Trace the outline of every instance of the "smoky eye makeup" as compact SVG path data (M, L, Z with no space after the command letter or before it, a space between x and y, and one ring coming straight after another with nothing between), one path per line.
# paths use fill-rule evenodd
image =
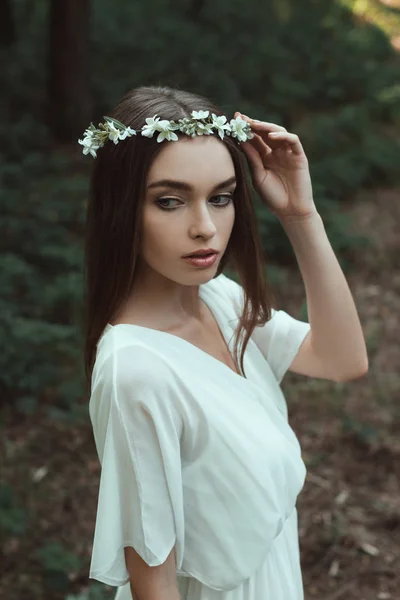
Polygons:
M159 197L154 200L154 204L162 210L167 211L171 211L177 209L183 203L180 199L170 196L164 195L166 196ZM228 207L233 201L234 192L224 192L226 193L214 194L209 200L213 206L220 209ZM220 201L217 202L211 202L216 199ZM171 203L176 204L171 206Z

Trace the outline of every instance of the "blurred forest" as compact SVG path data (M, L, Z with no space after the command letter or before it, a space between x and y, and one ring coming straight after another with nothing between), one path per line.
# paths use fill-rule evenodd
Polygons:
M100 468L95 450L84 389L82 346L82 251L87 189L92 158L83 156L77 141L91 121L97 124L126 90L142 84L166 84L208 95L231 115L236 109L255 118L277 122L300 136L310 162L316 203L353 292L366 335L371 369L363 379L343 384L288 375L283 383L291 424L299 438L309 474L298 502L300 543L306 600L400 599L400 260L400 0L149 0L145 2L117 0L1 0L0 5L1 99L0 122L0 191L1 197L0 312L1 358L0 597L9 600L101 600L114 597L115 589L88 579ZM268 271L281 307L302 320L308 318L304 291L292 250L279 223L254 197L262 238L269 263Z

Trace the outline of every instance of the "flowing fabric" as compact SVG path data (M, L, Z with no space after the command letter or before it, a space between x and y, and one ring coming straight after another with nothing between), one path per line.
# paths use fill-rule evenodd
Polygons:
M149 566L162 565L175 545L178 583L182 600L304 600L299 555L296 500L304 484L306 469L297 437L288 422L287 408L280 383L310 329L309 325L277 309L269 322L256 328L247 346L244 358L246 378L189 342L170 333L131 324L107 325L98 344L89 409L98 456L102 466L93 546L89 577L118 588L115 600L131 600L129 577L125 562L124 546L132 546ZM243 304L243 288L223 274L200 286L199 294L212 313L231 352L234 345L234 333Z

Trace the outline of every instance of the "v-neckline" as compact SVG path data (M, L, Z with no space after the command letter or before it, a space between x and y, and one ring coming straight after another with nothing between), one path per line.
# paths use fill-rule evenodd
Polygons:
M141 330L146 330L153 333L171 337L179 340L195 349L221 365L235 376L248 382L248 379L243 375L235 371L225 363L186 339L172 333L145 326L138 325L130 323L118 323L114 325L107 323L104 333L117 327L132 327ZM204 297L204 286L208 284L201 284L199 288L199 297L201 298L208 309L216 325L219 330L234 363L235 364L230 347L230 342L225 334L225 327L219 323L217 316L209 304Z

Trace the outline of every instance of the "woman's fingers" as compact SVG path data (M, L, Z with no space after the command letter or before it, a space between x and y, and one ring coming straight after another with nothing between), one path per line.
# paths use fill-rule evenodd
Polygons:
M304 150L300 141L299 137L295 134L290 133L286 131L282 131L278 132L268 132L268 139L275 142L279 145L283 145L287 148L291 150L295 154L302 154Z
M261 153L264 154L264 153L269 154L272 150L261 136L257 134L254 134L254 137L250 140L248 140L248 144L249 143Z
M259 121L250 119L250 123L252 128L258 131L284 131L282 132L288 131L284 127L277 124L263 121Z
M245 142L246 146L250 146L257 151L262 162L264 162L271 152L275 151L279 154L281 153L299 155L303 154L304 150L297 134L290 133L283 127L274 123L255 120L237 111L234 116L240 116L249 123L254 134L254 138Z
M235 116L240 116L249 123L254 130L262 132L267 131L288 131L284 127L274 123L253 119L239 112L235 112Z
M264 170L264 166L262 158L259 150L255 148L253 144L250 143L254 140L251 140L241 144L241 148L244 153L249 161L251 169L254 171L260 170Z
M255 136L252 141L254 146L265 156L269 154L272 150L283 149L289 153L301 153L303 150L298 138L295 134L291 134L283 127L274 123L255 120L236 111L235 116L240 116L249 123ZM272 135L270 134L286 134L286 137ZM296 147L293 146L297 143Z

